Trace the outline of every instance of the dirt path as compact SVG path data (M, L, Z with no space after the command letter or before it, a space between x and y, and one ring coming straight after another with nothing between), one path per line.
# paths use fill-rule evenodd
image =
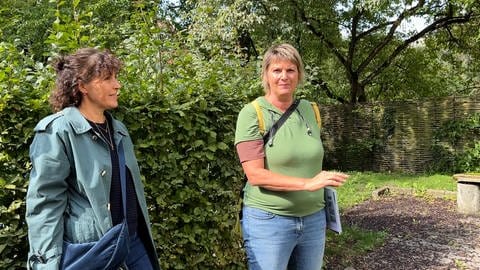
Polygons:
M456 201L440 199L428 199L410 196L385 196L375 200L369 200L343 212L343 223L350 225L355 225L365 229L377 231L387 230L388 234L384 246L373 251L361 258L356 258L348 269L366 269L370 270L381 269L409 269L449 270L458 269L465 270L480 270L480 217L470 217L459 214L456 210ZM339 268L330 269L346 269L346 265Z

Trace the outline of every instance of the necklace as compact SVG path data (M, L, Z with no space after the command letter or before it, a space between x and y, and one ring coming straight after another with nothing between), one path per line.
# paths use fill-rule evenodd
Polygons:
M101 131L101 133L106 134L104 133L109 134L108 123L108 121L106 121L106 127L103 127L103 124L99 125L98 124L94 122L94 123L97 128L97 129Z
M114 146L112 137L110 131L109 125L109 121L107 119L106 124L106 128L102 128L101 126L94 122L93 122L95 126L98 131L98 135L107 143L108 143L111 148L111 150L114 150Z

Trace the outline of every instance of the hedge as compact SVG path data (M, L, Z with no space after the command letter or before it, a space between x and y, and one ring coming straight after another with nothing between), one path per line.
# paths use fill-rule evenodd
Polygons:
M230 92L222 91L213 85L207 92L177 91L174 95L166 93L142 92L138 89L122 91L119 108L111 113L126 124L134 141L144 183L153 227L153 233L163 269L245 269L244 258L240 237L235 231L239 192L243 183L241 170L234 151L233 141L236 116L246 97L238 97ZM47 99L54 80L52 69L36 63L7 44L0 44L0 93L0 269L24 269L28 248L25 218L25 195L28 184L28 174L31 166L28 156L28 149L33 137L33 128L40 119L50 113Z

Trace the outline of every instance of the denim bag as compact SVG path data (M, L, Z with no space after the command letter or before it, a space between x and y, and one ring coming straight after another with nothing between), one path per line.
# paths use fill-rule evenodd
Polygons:
M126 216L126 176L125 159L122 142L120 143L118 150L122 195L124 218L123 222L116 225L107 231L98 241L85 243L70 243L64 240L63 247L63 252L60 267L63 270L83 270L87 269L92 270L112 270L122 268L129 252L129 234Z

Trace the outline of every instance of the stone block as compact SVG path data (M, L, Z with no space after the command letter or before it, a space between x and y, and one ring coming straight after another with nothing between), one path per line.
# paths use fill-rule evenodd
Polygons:
M458 211L463 214L480 216L480 184L473 182L474 183L462 182L457 182L457 203Z

